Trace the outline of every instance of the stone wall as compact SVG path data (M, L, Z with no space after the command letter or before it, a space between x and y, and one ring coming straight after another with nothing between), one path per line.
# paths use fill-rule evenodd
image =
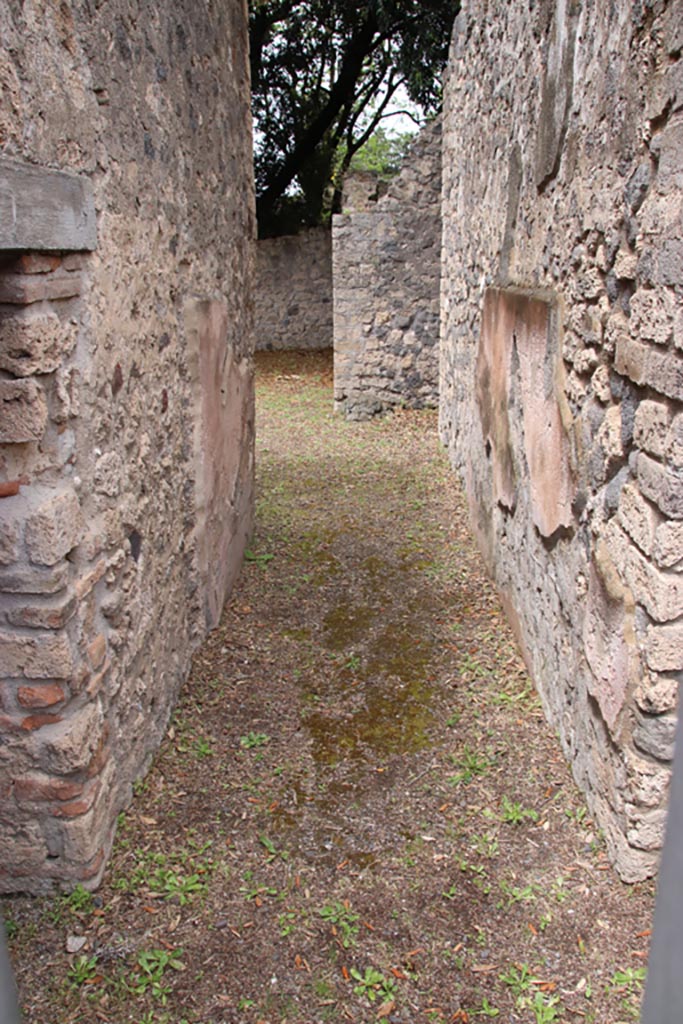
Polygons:
M75 0L30 0L0 6L2 104L0 115L0 390L0 665L0 892L97 883L110 848L116 816L130 798L132 781L144 771L164 731L193 650L217 618L236 571L251 522L253 445L251 288L254 226L245 2L210 3L113 0L104 5Z
M372 203L368 202L368 181L363 176L357 189L351 181L345 189L344 213L333 218L334 346L334 385L335 407L353 419L362 419L399 405L418 407L438 405L440 240L441 126L437 120L422 130L412 147L399 174L392 180L386 193Z
M467 0L455 27L444 118L442 341L440 430L466 486L475 530L516 628L545 705L623 879L636 880L654 872L662 840L678 686L683 662L683 9L677 2L575 4L565 0L491 6L484 0Z
M332 291L331 234L327 228L321 227L304 231L297 235L258 240L256 252L255 349L323 349L332 347Z

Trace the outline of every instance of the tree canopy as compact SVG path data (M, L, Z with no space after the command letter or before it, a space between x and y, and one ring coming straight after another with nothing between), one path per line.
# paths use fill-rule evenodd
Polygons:
M255 133L255 167L259 229L261 236L294 232L301 226L320 223L331 207L335 176L340 176L383 119L401 86L426 115L437 111L441 103L441 76L447 59L451 28L460 3L456 0L251 0L250 23L252 98Z
M340 162L347 163L350 171L370 171L375 173L381 178L387 179L398 173L414 136L414 132L387 133L380 124L368 139L354 153L350 158L350 162L345 160L346 152L342 151Z

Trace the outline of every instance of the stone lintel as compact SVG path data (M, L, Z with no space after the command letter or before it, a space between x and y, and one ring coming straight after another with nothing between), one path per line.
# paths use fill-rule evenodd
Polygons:
M86 177L0 157L0 250L76 251L97 249L95 206L91 182Z

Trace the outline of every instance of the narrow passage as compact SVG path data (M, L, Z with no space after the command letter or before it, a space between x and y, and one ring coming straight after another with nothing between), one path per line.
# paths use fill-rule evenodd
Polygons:
M257 527L243 573L221 625L198 656L161 752L120 828L101 898L106 911L95 923L91 948L99 958L102 1021L312 1024L319 1021L472 1022L490 1017L509 1022L591 1021L609 1024L637 1017L651 911L652 885L622 886L609 867L600 835L577 793L468 532L465 507L436 436L435 412L403 413L367 424L348 424L332 413L330 357L269 354L259 357L257 396ZM123 1000L107 978L134 976L136 958L143 949L171 950L184 969L164 972L165 1004L147 987ZM94 1020L90 993L82 985L62 997L74 1013L63 1020Z

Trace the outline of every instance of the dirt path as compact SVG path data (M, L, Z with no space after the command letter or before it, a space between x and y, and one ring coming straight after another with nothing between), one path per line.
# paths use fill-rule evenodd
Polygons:
M371 424L348 424L332 414L329 358L270 356L260 359L258 381L258 527L241 580L219 628L200 652L162 749L123 821L103 887L94 899L82 891L55 901L9 900L4 905L28 1024L105 1021L166 1024L312 1024L319 1021L464 1022L496 1017L501 1022L624 1022L637 1019L652 904L652 885L623 886L608 867L601 838L585 809L540 707L467 531L465 510L436 439L435 413L404 413Z

